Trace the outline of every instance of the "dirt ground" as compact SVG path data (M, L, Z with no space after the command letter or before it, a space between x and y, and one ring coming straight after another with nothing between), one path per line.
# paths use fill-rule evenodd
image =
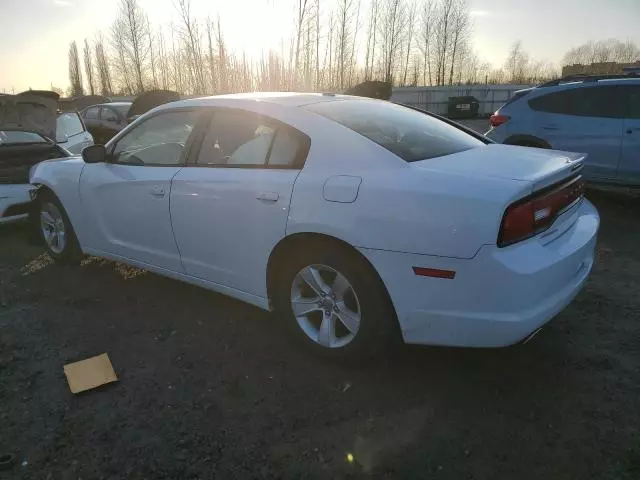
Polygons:
M13 453L18 461L12 469L0 472L0 479L166 479L253 478L578 479L640 479L640 199L589 191L603 218L596 267L582 294L529 344L500 350L476 350L406 347L365 365L327 363L292 345L274 316L234 300L204 290L110 262L90 259L79 268L54 265L40 248L26 245L22 227L0 228L0 454ZM62 365L108 351L120 381L77 396L69 392Z

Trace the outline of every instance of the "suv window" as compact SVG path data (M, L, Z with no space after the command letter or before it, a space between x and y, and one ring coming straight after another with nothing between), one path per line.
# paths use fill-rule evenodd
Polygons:
M215 112L202 143L197 160L197 165L228 166L233 167L244 166L251 167L300 168L306 156L305 146L308 151L308 139L300 132L273 119L254 113L240 110L220 109Z
M174 111L160 114L152 117L138 125L121 138L115 146L112 152L112 162L139 165L182 165L183 150L198 120L199 113L195 111Z
M636 119L640 119L640 85L627 85L623 86L620 86L621 104L627 107L624 113L624 118Z
M100 114L100 119L108 122L117 123L118 121L118 117L116 113L116 112L111 109L106 107L102 107Z
M57 117L57 121L56 130L57 134L63 134L69 137L79 134L84 132L84 127L80 119L78 114L74 112L69 112L61 114Z
M85 119L97 119L100 107L95 106L97 107L91 107L86 110L85 111L83 115Z
M592 87L581 87L548 94L529 100L529 105L533 110L552 113L578 116L614 118L620 117L620 113L618 109L617 92L617 86L596 86Z
M409 162L428 159L460 152L486 145L482 141L459 129L427 114L388 102L361 100L339 100L306 105L305 108L337 122L362 135Z

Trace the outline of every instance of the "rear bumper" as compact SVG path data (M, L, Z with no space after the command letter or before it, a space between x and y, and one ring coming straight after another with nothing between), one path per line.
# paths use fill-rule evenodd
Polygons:
M13 222L27 218L28 213L32 201L30 192L36 189L34 186L29 184L11 184L9 185L0 185L0 224Z
M389 292L399 320L405 343L474 347L499 347L513 344L523 339L550 320L572 301L584 284L592 268L599 221L598 212L588 201L584 200L562 223L561 232L539 236L506 248L487 245L482 247L473 259L465 260L362 249L363 254L370 260L379 273ZM451 270L456 272L454 280L415 276L412 266Z

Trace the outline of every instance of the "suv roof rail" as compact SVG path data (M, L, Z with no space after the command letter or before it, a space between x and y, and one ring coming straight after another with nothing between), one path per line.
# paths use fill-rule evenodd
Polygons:
M600 80L631 78L636 77L640 78L640 72L632 70L626 73L618 74L604 74L600 75L586 74L577 74L571 75L547 82L538 86L541 87L545 87L556 86L562 83L575 82L579 81L588 82L596 82Z

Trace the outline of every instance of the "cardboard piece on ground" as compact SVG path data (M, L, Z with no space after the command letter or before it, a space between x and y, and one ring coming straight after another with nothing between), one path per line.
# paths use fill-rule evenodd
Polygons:
M117 381L116 375L107 354L103 354L80 361L65 365L64 370L70 389L72 393L78 393L98 387L105 384Z

